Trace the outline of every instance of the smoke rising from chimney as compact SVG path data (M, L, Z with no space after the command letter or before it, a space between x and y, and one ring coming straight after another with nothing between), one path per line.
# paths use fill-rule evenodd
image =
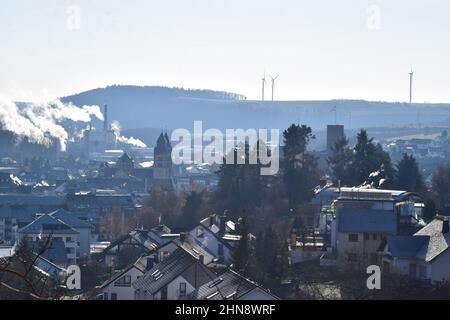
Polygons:
M121 135L121 128L120 123L116 120L111 123L111 129L114 133L118 141L126 144L141 148L146 148L147 146L145 143L138 139L133 137L128 138Z
M70 135L62 124L66 121L89 123L94 117L103 122L103 114L98 106L87 106L79 107L69 103L64 103L59 100L48 102L27 104L20 109L14 102L10 100L4 95L0 95L0 129L10 131L14 133L21 138L27 137L30 142L46 145L50 145L54 139L59 141L62 150L64 152Z

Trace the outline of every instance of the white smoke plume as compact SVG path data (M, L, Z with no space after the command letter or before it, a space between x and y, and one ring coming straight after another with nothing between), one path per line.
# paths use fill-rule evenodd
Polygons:
M78 107L72 104L66 104L58 100L50 102L28 104L24 108L20 108L13 102L9 100L4 96L0 95L0 129L13 132L20 137L27 137L30 142L46 145L50 145L54 139L58 140L63 151L66 149L66 145L69 138L69 134L62 124L66 121L79 122L88 123L95 117L103 122L103 114L98 106L88 106Z
M137 147L142 148L146 148L147 146L145 143L138 139L133 137L128 138L121 135L121 127L119 122L114 120L111 124L111 130L115 133L116 139L120 142Z
M16 105L16 104L9 100L4 96L0 94L0 129L10 131L15 133L21 137L28 137L31 142L49 145L52 141L46 137L45 133L34 125L31 121L22 115Z

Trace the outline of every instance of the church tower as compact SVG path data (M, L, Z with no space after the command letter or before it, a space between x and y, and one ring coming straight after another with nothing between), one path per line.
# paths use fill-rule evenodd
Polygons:
M167 133L161 133L157 140L156 146L154 150L153 181L154 186L158 186L165 190L173 190L174 188L173 184L172 165L172 157L171 159L172 147Z

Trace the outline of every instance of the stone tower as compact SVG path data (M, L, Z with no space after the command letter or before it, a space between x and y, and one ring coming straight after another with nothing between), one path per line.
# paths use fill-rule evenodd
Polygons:
M172 151L172 147L169 138L167 134L162 132L158 138L154 152L153 181L154 186L158 186L165 190L173 190L172 161L171 155Z

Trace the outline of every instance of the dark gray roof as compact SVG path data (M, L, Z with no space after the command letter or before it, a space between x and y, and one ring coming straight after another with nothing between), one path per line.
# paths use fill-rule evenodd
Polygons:
M388 236L387 239L387 243L389 247L389 251L393 256L401 258L416 258L420 250L428 243L429 237L427 236Z
M198 259L201 254L205 257L209 257L212 261L213 260L217 257L213 254L215 253L210 252L206 246L200 244L191 234L187 233L184 236L184 240L181 239L182 235L180 238L173 240L173 243L177 246L182 248L193 255Z
M137 290L146 290L152 294L156 293L178 276L181 276L194 287L197 288L215 277L214 273L210 271L201 263L189 253L181 248L179 248L168 257L148 271L140 278L135 281L132 285Z
M60 209L53 212L49 213L49 215L62 221L68 225L74 228L92 228L94 227L90 224L77 218L72 212L67 211L63 209Z
M30 234L37 234L41 233L46 234L54 233L63 234L78 234L80 233L62 221L47 214L43 214L37 218L29 224L19 230L19 233Z
M220 276L205 284L192 293L191 298L195 300L233 300L238 299L242 296L257 288L267 292L267 294L272 296L275 300L277 297L268 292L257 284L248 279L245 278L232 270L228 270Z
M387 211L359 208L343 208L338 210L337 220L338 218L338 232L360 232L383 233L390 233L395 234L397 231L397 219L395 213L392 211Z

